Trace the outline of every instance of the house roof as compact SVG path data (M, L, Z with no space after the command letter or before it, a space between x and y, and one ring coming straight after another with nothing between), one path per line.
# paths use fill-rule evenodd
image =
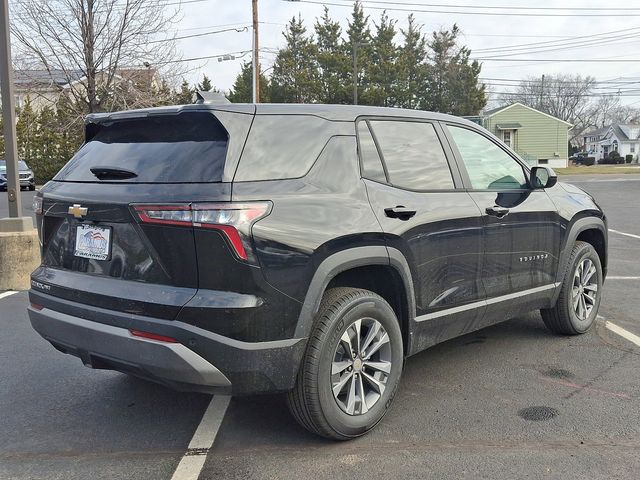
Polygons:
M622 141L635 141L640 139L640 125L630 124L615 124L610 127L614 130L617 137Z
M69 83L69 81L75 81L82 77L82 72L79 70L72 70L66 71L58 69L53 69L50 71L43 69L24 69L14 71L14 84L19 88L55 86L61 87Z
M514 102L514 103L484 112L483 117L487 118L492 116L498 113L513 107L516 106L520 106L527 109L531 110L540 114L548 117L565 124L569 127L574 127L571 123L546 113L523 104L519 102Z
M586 132L583 135L583 137L592 136L604 136L608 131L610 127L609 126L605 126L597 129Z

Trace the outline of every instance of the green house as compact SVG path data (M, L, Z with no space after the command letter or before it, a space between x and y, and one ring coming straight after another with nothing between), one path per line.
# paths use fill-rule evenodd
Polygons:
M566 167L568 163L568 148L569 130L573 126L568 122L519 103L514 103L509 105L484 112L479 123L519 154L526 161L532 165L547 165L558 168Z

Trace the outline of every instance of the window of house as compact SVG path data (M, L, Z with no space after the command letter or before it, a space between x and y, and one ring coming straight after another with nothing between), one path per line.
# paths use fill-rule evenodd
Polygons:
M636 149L636 144L631 144L630 147L630 153L635 153Z
M503 141L507 146L511 147L511 138L512 132L510 131L507 130L503 131Z
M528 184L523 167L517 161L491 140L484 136L467 128L448 126L465 166L473 189L486 190L502 190L527 188Z
M398 187L414 190L427 190L450 189L455 188L445 153L432 123L403 121L370 121L370 126L375 134L389 177L389 182Z
M547 165L549 164L549 160L547 159L538 159L538 165Z

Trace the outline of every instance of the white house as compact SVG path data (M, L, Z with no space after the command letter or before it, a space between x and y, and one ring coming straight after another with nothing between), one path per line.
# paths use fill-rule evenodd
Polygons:
M640 144L640 125L630 124L613 124L607 128L606 132L598 143L594 154L596 161L600 161L606 157L611 151L617 151L623 158L629 154L633 155L633 161L637 163Z
M584 151L590 156L596 157L597 152L601 149L600 142L604 137L609 129L609 125L604 127L600 128L587 132L583 134L584 146Z

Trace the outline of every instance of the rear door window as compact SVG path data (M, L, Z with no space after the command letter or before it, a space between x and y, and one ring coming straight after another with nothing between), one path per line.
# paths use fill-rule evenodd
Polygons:
M88 140L76 154L55 177L55 181L84 182L101 182L91 170L101 167L121 169L135 173L135 177L118 180L108 180L120 183L198 183L221 182L223 174L229 134L211 112L189 112L173 115L117 120L100 124L89 124L88 129Z
M425 122L371 120L370 125L378 142L388 174L390 183L398 187L418 191L448 189L454 189L454 183L444 150L441 144L433 124Z

